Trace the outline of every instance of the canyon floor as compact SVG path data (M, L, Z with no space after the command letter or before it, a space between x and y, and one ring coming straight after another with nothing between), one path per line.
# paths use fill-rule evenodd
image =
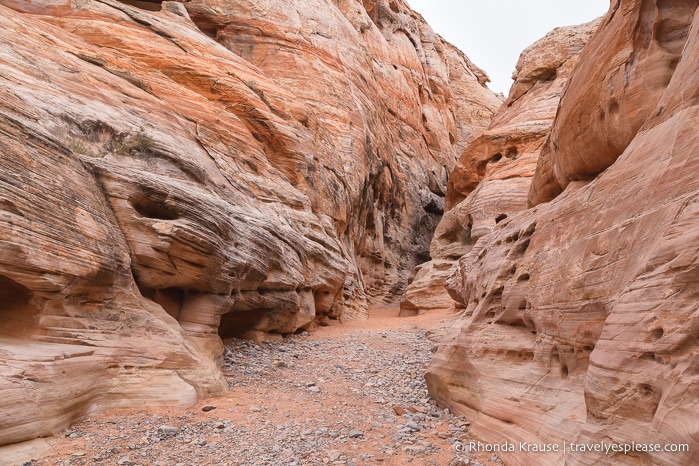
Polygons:
M226 341L224 372L231 388L229 393L187 408L166 408L105 411L78 422L52 443L46 455L23 464L39 465L279 465L383 465L404 464L427 465L498 465L503 463L492 454L459 452L459 446L469 442L468 420L438 408L428 395L422 376L431 357L431 343L425 336L429 329L451 315L447 311L412 317L397 318L398 307L373 309L369 320L317 328L303 333L260 343L232 339Z

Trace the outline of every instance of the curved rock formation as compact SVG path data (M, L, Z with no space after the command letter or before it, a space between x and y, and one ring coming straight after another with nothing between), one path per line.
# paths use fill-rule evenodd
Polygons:
M531 442L557 444L560 452L502 454L507 464L646 464L661 465L694 464L699 446L699 374L696 369L699 346L697 298L699 294L699 202L699 139L696 131L699 115L697 78L699 63L699 18L696 14L697 2L635 1L617 0L582 54L561 103L546 154L542 153L530 197L535 203L553 197L563 186L565 190L551 201L516 214L503 221L460 260L459 269L446 285L466 310L440 346L427 375L430 392L443 403L472 417L472 433L490 442ZM589 446L596 443L645 445L630 452L571 451L570 442ZM670 445L690 447L678 452L664 451Z
M501 222L516 212L527 208L527 196L542 145L551 128L559 100L581 51L599 24L599 20L583 25L555 29L524 51L521 55L513 75L514 82L509 96L494 118L488 130L473 141L459 160L449 179L446 200L447 211L436 230L429 250L432 260L416 267L401 302L401 315L407 315L425 312L431 309L452 307L454 303L443 283L453 274L460 258L469 252L480 239L488 234Z
M469 141L483 131L499 101L484 85L485 75L437 35L401 1L330 2L320 1L193 1L188 3L103 0L0 0L0 252L0 367L0 444L49 435L90 410L127 403L188 403L226 388L215 363L222 349L219 336L247 331L292 332L320 318L353 319L366 315L367 300L397 297L410 268L427 257L427 239L442 213L446 174Z

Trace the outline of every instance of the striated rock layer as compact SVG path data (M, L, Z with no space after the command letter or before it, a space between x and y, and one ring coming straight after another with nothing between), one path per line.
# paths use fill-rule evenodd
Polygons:
M52 434L83 414L100 407L154 403L186 404L226 388L216 365L222 350L220 335L259 331L288 333L325 318L350 319L366 315L367 301L397 297L412 266L428 257L427 241L442 212L447 173L468 143L484 129L500 101L484 86L487 76L438 36L401 1L192 1L187 3L102 0L0 0L0 355L0 445Z
M427 374L430 392L442 402L472 417L472 433L488 441L558 443L560 453L502 454L507 464L597 464L670 465L695 463L699 446L699 308L699 177L699 84L699 17L696 13L697 2L683 2L616 0L580 57L559 108L548 143L542 151L529 197L533 208L508 217L460 260L458 270L446 286L466 310L442 343ZM606 452L562 452L563 442L583 443L659 444L661 451ZM664 451L666 444L690 447L680 452Z
M560 97L581 51L599 24L599 20L583 25L555 29L522 53L513 76L514 82L509 96L494 118L489 128L471 143L458 162L449 180L446 201L447 211L438 225L430 247L431 261L418 265L414 270L407 289L401 300L401 315L407 315L425 312L431 309L452 307L454 303L443 284L454 272L460 258L466 254L495 228L497 224L517 212L527 208L527 196L543 142L551 127Z

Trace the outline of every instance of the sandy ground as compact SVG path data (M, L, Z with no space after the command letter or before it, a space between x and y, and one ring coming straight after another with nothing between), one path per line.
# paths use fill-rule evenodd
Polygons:
M146 410L108 410L81 421L53 441L47 454L33 460L30 465L161 465L230 464L310 465L321 464L350 465L426 465L503 464L494 456L483 453L466 458L454 451L454 441L471 441L465 419L452 416L426 398L424 386L417 386L430 355L421 353L423 364L413 373L403 368L393 368L407 375L396 384L404 391L392 390L391 382L375 388L364 375L365 370L381 380L383 370L369 355L390 359L407 353L405 346L411 335L424 336L424 332L453 315L446 310L413 317L398 317L398 307L375 308L367 320L314 328L302 337L255 345L228 340L229 355L237 354L240 360L223 368L231 386L231 392L187 408L154 408ZM412 415L420 426L419 431L396 438L397 430L413 420ZM164 425L178 428L177 436L164 435L158 428ZM396 393L412 393L405 390L417 390L422 403ZM428 354L431 343L427 342L418 351ZM254 356L249 358L239 352L247 348Z

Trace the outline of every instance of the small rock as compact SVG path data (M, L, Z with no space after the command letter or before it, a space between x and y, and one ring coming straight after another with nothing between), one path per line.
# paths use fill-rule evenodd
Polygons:
M163 425L158 428L158 432L164 435L169 436L176 436L180 430L176 427L166 425Z
M417 413L426 414L426 410L424 408L417 406L412 406L411 405L410 410L412 413Z
M201 446L205 446L207 443L207 441L203 439L201 439L197 441L197 445Z
M359 430L351 430L349 433L349 437L352 438L358 438L363 437L363 432Z
M393 406L393 409L397 416L403 416L407 411L403 408L399 406L395 405L397 406Z
M320 388L314 385L309 387L308 386L307 391L308 391L312 393L318 393L320 392Z
M123 457L117 461L117 464L121 466L127 465L131 465L132 464L131 460L129 456L125 456Z
M405 447L404 451L409 454L412 455L422 454L426 453L427 449L426 447L417 445L412 445Z
M204 412L208 412L216 409L218 407L211 405L206 405L202 407L202 411Z
M416 432L420 430L420 427L415 422L409 421L406 425L406 427Z

